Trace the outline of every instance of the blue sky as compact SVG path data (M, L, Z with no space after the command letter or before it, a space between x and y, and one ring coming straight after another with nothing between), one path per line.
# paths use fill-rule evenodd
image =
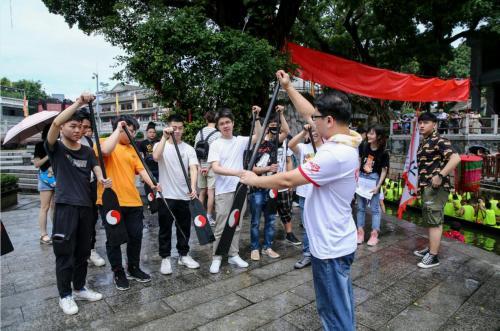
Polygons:
M109 44L102 36L96 35L87 36L75 26L71 30L62 16L51 14L41 0L0 0L0 76L14 80L25 79L41 81L44 89L48 94L61 93L74 100L83 90L95 92L96 82L92 78L92 72L99 72L99 81L110 83L111 88L116 82L109 79L117 69L112 67L116 64L115 56L123 54L122 50Z

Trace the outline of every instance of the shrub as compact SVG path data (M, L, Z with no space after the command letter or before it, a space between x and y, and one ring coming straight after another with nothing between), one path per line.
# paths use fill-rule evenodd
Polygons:
M13 186L17 186L18 180L19 180L18 177L14 176L15 175L6 174L2 173L1 175L0 173L0 182L2 190L5 188Z

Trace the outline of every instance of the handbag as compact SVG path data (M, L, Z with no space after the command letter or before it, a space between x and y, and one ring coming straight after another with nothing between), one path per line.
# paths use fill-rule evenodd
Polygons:
M56 179L52 171L48 171L50 170L48 169L44 171L39 170L39 179L44 183L48 185L53 188L56 186Z

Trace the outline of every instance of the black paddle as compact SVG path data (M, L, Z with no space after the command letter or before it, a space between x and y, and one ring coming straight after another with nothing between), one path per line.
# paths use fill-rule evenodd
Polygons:
M313 149L314 153L316 154L317 151L315 143L313 138L312 129L310 126L308 130L309 134L309 135Z
M198 239L200 245L204 245L215 241L215 237L212 231L211 227L208 223L207 216L206 212L201 202L198 198L190 199L189 206L191 215L191 219L194 225ZM184 166L180 152L175 138L172 132L171 136L182 170L188 189L188 190L191 195L192 190L185 167Z
M102 196L102 204L101 215L107 234L107 239L111 246L118 246L128 241L127 229L122 221L122 216L118 199L116 193L110 188L104 188ZM96 124L92 102L88 102L92 126L94 134L98 157L99 162L102 172L104 178L107 178L104 161L101 149L99 135Z
M223 231L217 247L215 255L225 255L228 253L236 228L239 223L241 215L241 211L244 205L247 196L248 186L244 184L238 183L234 196L231 208ZM271 101L268 108L262 127L265 128L268 122L280 88L279 82L276 82ZM257 158L257 152L265 134L265 130L263 129L254 148L248 165L247 166L247 170L252 170ZM248 139L252 139L251 135Z
M269 195L269 199L267 203L267 211L271 214L275 214L277 210L277 206L278 190L274 188L275 189L269 189L268 193ZM279 138L280 134L280 124L281 126L280 119L281 116L279 112L278 116L279 114L277 121L277 132L275 138L275 147L273 152L271 153L270 158L270 164L276 164L278 161L277 156L278 158L278 151L280 144ZM274 174L275 173L271 172L270 175Z
M13 251L15 249L14 248L5 228L2 221L1 223L0 221L0 245L1 243L0 255L4 255Z
M157 186L157 181L155 177L153 175L151 171L145 162L144 158L143 158L138 149L133 138L132 137L126 125L122 127L128 138L131 144L139 158L144 168L148 174L154 186ZM178 230L187 242L187 238L179 224L175 216L169 207L161 191L157 191L157 192L160 196L161 202L162 200L164 204L168 211L171 215L175 223Z
M246 169L250 160L251 152L252 154L251 143L251 139L249 139L246 150L245 149L244 154L243 161L244 159L243 166ZM249 136L252 137L254 133L255 126L256 116L254 112L252 112L252 120L250 134Z

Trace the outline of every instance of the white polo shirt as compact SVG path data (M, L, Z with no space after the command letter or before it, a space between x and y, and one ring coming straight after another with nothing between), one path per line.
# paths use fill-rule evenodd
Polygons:
M317 153L313 159L299 166L300 172L313 186L306 197L304 211L304 225L308 235L311 255L320 259L329 259L341 257L353 253L357 246L356 227L352 215L351 202L355 194L357 175L359 168L359 157L357 148L335 142L326 142L318 149Z

